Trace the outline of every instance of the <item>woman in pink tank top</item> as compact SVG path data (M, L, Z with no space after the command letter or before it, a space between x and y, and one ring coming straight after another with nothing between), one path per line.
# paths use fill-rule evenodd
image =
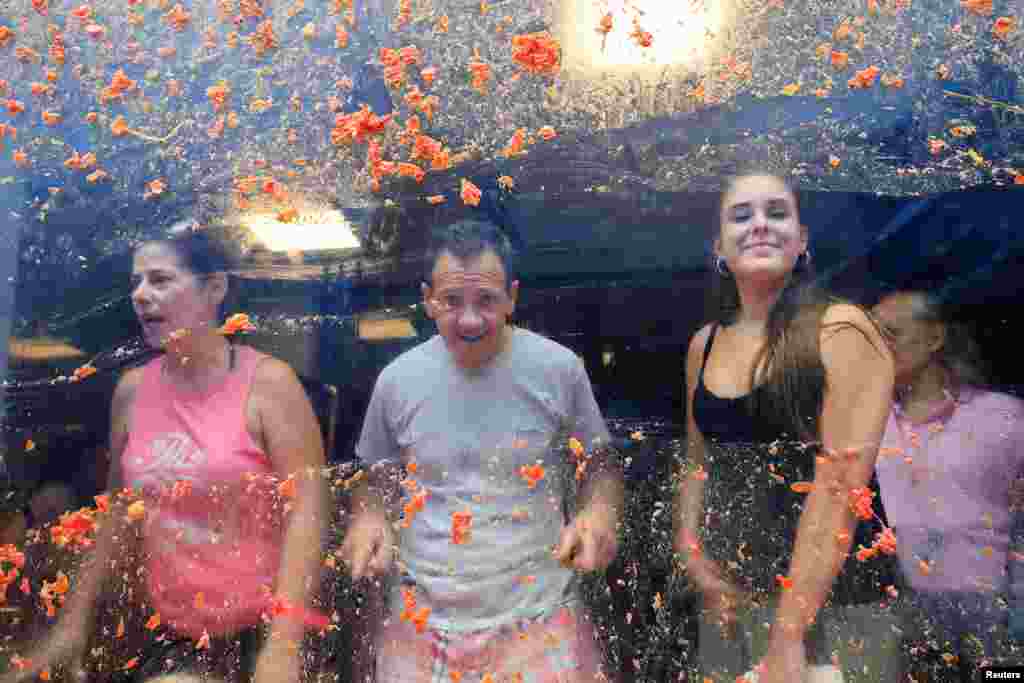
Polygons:
M130 502L141 499L146 517L140 523L144 613L159 625L131 672L133 681L170 674L277 683L300 680L299 643L306 627L323 618L306 608L310 598L307 578L318 576L325 500L321 478L305 475L324 466L324 453L317 422L301 384L289 365L249 348L232 344L219 329L220 312L228 287L229 260L226 250L201 231L187 227L171 239L144 243L133 254L132 303L148 345L165 349L166 353L122 377L114 394L111 442L112 472L111 491L133 490L131 495L112 496L109 517L56 625L23 674L30 677L59 662L77 666L91 630L92 609L118 544L141 508L127 509ZM259 648L259 625L269 621L271 634Z

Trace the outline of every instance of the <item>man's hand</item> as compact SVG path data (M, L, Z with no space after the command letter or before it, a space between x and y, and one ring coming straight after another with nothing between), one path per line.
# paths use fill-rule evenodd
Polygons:
M585 509L571 522L563 528L559 544L555 551L555 556L562 565L584 572L598 571L607 567L614 559L618 550L618 514L614 506L594 502Z
M383 575L390 570L395 558L397 540L391 526L383 514L375 511L358 512L353 523L346 536L341 548L341 559L348 565L353 581L366 577Z

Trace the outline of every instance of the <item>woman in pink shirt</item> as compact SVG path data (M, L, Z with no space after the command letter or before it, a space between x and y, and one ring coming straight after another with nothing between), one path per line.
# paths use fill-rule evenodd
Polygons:
M933 294L908 290L886 296L873 310L889 333L896 366L896 397L876 467L884 507L897 537L897 552L908 587L905 631L908 641L907 654L916 672L931 668L939 680L952 680L958 663L962 680L970 680L979 662L1007 653L1007 603L1016 604L1020 586L1013 587L1012 574L1020 572L1011 549L1013 520L1011 488L1024 469L1024 402L1005 394L986 390L974 342L962 326L950 320Z
M126 372L118 384L113 400L111 446L111 492L131 488L132 495L113 495L94 550L74 584L61 617L22 675L33 676L56 664L80 665L92 627L94 605L113 561L123 562L128 549L116 547L131 535L129 516L141 527L141 568L143 589L142 616L158 623L136 661L124 666L133 681L173 673L179 681L193 676L275 683L300 680L299 644L309 617L309 577L318 576L324 497L319 476L306 476L323 466L324 454L316 418L296 374L285 363L228 340L220 331L221 309L228 289L230 262L225 249L200 230L188 226L169 239L144 243L134 252L131 299L147 344L167 351L143 367ZM138 521L140 507L125 509L135 499L145 506L145 520ZM270 622L271 637L261 638L263 621Z

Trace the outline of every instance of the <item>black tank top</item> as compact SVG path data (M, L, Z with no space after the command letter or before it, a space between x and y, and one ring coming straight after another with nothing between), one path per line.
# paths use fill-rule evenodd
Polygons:
M767 417L755 418L753 408L754 398L766 389L762 386L756 387L744 396L732 398L719 397L708 390L704 380L705 370L718 328L718 322L712 326L704 351L693 403L694 418L705 440L729 444L741 444L770 443L784 437L789 430L777 420Z
M712 328L706 345L693 401L693 417L706 443L705 455L704 522L701 529L705 552L721 566L731 580L756 594L774 594L779 587L775 575L788 576L799 521L806 495L793 489L796 482L812 482L814 478L814 460L819 445L800 442L793 435L798 432L780 415L754 415L753 398L765 388L760 385L744 396L733 398L719 397L709 391L704 382L705 370L718 327L717 322ZM832 605L876 601L882 597L878 567L869 568L850 557L833 590ZM869 522L857 528L853 550L861 543L869 546L875 530ZM887 565L882 574L891 575L891 565Z

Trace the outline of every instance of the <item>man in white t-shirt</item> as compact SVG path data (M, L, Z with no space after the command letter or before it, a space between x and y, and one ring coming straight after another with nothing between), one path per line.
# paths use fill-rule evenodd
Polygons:
M398 548L400 580L391 590L392 617L377 634L377 681L412 682L538 681L592 681L600 668L593 627L579 607L575 573L604 569L615 557L622 500L622 475L608 447L610 439L581 360L565 347L534 333L508 325L518 293L511 247L494 225L465 220L449 228L432 250L432 271L421 288L427 312L440 334L400 356L385 368L376 382L356 452L369 471L368 484L355 493L352 521L342 551L354 578L383 574L391 568ZM400 521L385 492L400 478L403 504ZM579 490L575 506L567 504L576 480Z

